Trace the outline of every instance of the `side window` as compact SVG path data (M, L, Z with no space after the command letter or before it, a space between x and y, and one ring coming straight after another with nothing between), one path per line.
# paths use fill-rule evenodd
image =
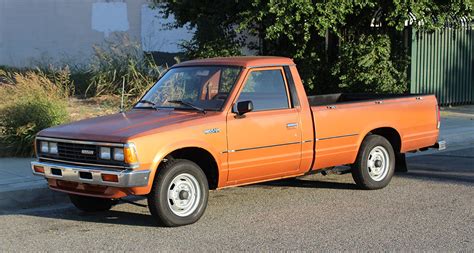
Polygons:
M241 92L237 101L237 102L251 100L254 106L254 111L281 109L289 108L287 93L283 76L281 70L277 69L271 70L252 71L249 76Z

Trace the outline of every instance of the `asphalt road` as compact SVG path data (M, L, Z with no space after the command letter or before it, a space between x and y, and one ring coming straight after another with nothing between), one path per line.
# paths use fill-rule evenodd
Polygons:
M397 174L386 189L373 191L357 190L350 175L312 176L211 192L207 212L197 224L176 228L163 228L154 226L151 216L146 208L125 204L117 205L109 212L94 214L81 213L69 204L19 212L3 213L0 217L0 251L117 251L138 250L157 251L161 250L176 251L222 251L303 250L312 251L341 250L374 251L399 250L474 251L474 147L433 154L409 157L409 173Z

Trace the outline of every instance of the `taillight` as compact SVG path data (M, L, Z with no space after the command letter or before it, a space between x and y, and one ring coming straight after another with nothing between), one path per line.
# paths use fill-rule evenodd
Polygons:
M436 106L437 116L437 127L439 130L440 126L440 110L439 106Z

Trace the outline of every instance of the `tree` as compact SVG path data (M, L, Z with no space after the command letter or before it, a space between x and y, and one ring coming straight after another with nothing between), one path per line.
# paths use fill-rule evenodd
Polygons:
M407 21L411 21L413 26L422 30L431 30L441 28L449 21L455 26L458 22L452 22L458 17L465 17L470 21L474 16L474 5L472 0L350 0L248 0L218 1L166 0L162 3L166 14L174 14L177 20L175 26L183 26L188 23L197 29L193 39L183 46L191 57L240 54L237 50L247 42L239 37L239 32L245 31L261 40L258 46L260 54L292 57L298 65L306 88L310 93L317 89L319 93L340 90L364 91L375 84L368 83L380 81L382 77L393 80L382 84L383 88L369 90L379 92L403 92L402 86L407 85L406 70L408 60L406 50L400 38ZM364 72L354 80L365 85L357 85L354 81L346 82L357 74ZM362 90L354 89L363 86ZM361 57L365 59L361 64Z

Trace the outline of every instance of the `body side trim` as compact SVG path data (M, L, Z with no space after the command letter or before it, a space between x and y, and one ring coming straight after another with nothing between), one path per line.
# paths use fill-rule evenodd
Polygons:
M223 153L229 153L242 151L253 150L257 149L270 148L274 147L290 145L300 144L303 142L291 142L289 143L275 144L273 145L261 146L246 148L239 149L233 150L227 150L221 152Z
M341 138L355 136L360 135L356 133L352 133L354 134L348 134L336 136L333 136L321 138L316 138L316 141L328 140L330 139Z

